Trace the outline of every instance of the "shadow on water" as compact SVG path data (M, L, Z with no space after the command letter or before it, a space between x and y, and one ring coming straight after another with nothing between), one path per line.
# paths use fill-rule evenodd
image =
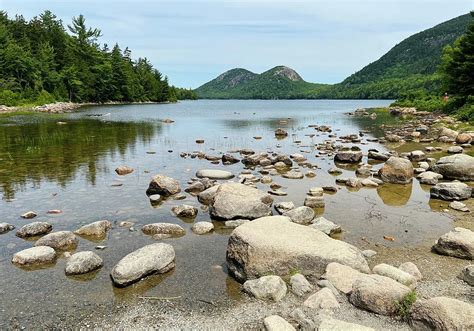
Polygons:
M105 172L106 167L100 165L104 155L116 155L125 156L129 148L133 148L138 141L147 142L160 132L160 126L156 124L137 122L107 122L91 119L67 120L65 125L60 125L56 121L42 120L14 125L2 125L0 132L0 158L2 165L0 172L0 186L3 192L3 199L14 199L16 191L26 189L28 184L38 189L42 181L55 182L63 187L75 178L81 168L88 182L94 185L100 172Z

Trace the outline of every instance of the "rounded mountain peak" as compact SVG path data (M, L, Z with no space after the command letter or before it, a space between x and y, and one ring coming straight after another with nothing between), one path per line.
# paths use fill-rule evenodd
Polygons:
M266 73L274 76L278 76L285 77L292 81L303 81L302 77L294 70L286 66L277 66L267 71Z

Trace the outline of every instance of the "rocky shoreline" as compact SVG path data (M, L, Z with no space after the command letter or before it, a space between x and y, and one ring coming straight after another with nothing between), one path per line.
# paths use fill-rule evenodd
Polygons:
M367 138L364 131L339 136L336 129L326 125L308 125L309 129L326 137L325 141L314 146L316 156L330 160L335 164L329 171L334 177L334 185L311 187L302 201L275 202L275 197L286 197L285 187L278 183L279 177L294 181L317 177L320 167L305 156L307 149L301 146L301 152L288 155L272 150L263 151L244 149L207 153L200 151L181 152L180 158L191 160L206 160L212 165L242 164L243 169L238 173L216 168L199 169L182 190L181 182L163 173L153 176L146 192L152 204L165 204L174 201L170 211L174 216L194 223L191 231L201 236L214 231L215 223L232 230L226 250L226 271L242 284L241 289L247 300L240 304L205 302L200 314L190 319L185 308L197 305L191 298L157 298L124 307L115 307L115 316L98 311L81 322L84 327L120 327L212 328L286 330L302 329L307 330L355 329L362 330L399 329L474 329L474 308L472 294L474 271L474 236L471 210L473 206L474 157L469 155L474 141L474 132L458 132L446 127L446 123L454 124L454 120L442 115L416 112L412 109L390 109L392 116L415 117L401 126L384 126L384 138ZM325 206L327 194L337 194L343 185L355 191L396 184L400 188L417 180L424 185L430 185L429 193L433 201L450 206L446 210L462 220L452 230L439 237L437 242L422 246L424 260L414 261L409 255L397 260L389 248L364 249L337 239L337 233L345 230L334 221L317 216L317 211ZM115 226L107 220L100 220L70 231L55 231L48 222L33 222L24 225L15 232L18 237L37 239L32 247L15 253L11 262L20 267L54 263L59 256L66 258L65 274L85 274L105 267L99 251L106 247L96 246L98 252L84 251L71 254L81 239L104 238ZM183 227L168 221L141 225L141 234L160 242L133 250L108 271L115 287L127 287L153 274L165 274L176 267L174 246L162 241L187 235ZM388 146L388 152L371 149L365 154L358 145L367 143L369 139ZM199 208L185 204L175 204L187 194L195 198ZM423 149L396 150L410 141L425 144ZM279 127L275 132L275 139L287 139L292 132ZM134 168L123 166L115 170L118 175L125 176L134 172ZM353 112L352 116L377 118L366 109ZM0 233L6 233L15 229L14 224L0 223ZM354 176L342 178L340 168L354 168ZM210 221L193 222L198 213L209 213ZM21 215L25 219L34 219L38 214L32 211ZM435 271L437 266L444 267L449 264L449 270ZM134 224L119 224L120 227L133 227ZM385 240L396 240L388 235Z

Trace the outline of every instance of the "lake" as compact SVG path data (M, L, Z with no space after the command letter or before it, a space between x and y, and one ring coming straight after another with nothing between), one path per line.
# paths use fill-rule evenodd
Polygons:
M316 131L307 125L330 125L338 136L369 130L363 139L378 136L382 133L377 120L350 117L344 113L360 108L386 106L391 102L384 100L299 100L283 101L204 100L165 104L119 105L82 108L80 112L57 115L25 115L0 118L0 221L14 224L17 229L30 222L19 217L31 209L39 215L33 221L49 221L53 226L53 231L74 230L85 224L104 219L115 224L104 241L96 242L81 238L77 251L94 250L104 259L103 269L82 277L67 277L64 273L65 258L61 257L53 267L28 271L10 263L14 253L32 246L34 242L18 238L13 230L0 236L0 315L0 327L38 320L54 322L62 313L65 317L79 310L93 310L95 306L132 302L142 296L197 298L210 301L227 300L242 300L238 284L226 274L225 255L227 240L231 230L222 228L217 221L215 233L199 236L191 233L192 222L182 220L170 214L171 207L182 203L201 207L195 198L187 194L185 200L168 200L153 206L145 193L152 175L163 174L178 179L184 189L197 170L205 168L227 169L237 175L244 169L243 164L215 165L204 159L181 158L179 153L198 151L213 155L244 148L259 152L304 153L310 162L317 164L316 177L293 180L275 176L274 181L282 185L288 196L275 197L275 201L292 201L301 206L310 187L335 185L335 178L326 171L335 165L331 158L318 154L315 145L329 139L328 135ZM325 195L326 208L317 212L343 227L342 239L360 247L416 247L435 239L452 228L451 219L437 211L439 206L429 202L429 189L415 181L410 186L385 185L371 189L350 190L342 185L335 195ZM126 288L114 288L108 273L122 257L136 249L157 241L139 231L142 225L155 222L170 222L179 224L187 230L184 237L163 240L174 246L176 253L176 269L164 275L154 276ZM114 170L121 165L128 165L136 170L129 176L117 176ZM287 139L277 140L273 132L279 126L291 132ZM365 152L371 148L388 149L374 142L357 145ZM135 221L134 231L117 226L119 221ZM200 210L195 221L209 220L209 214ZM354 177L354 168L344 168L342 177ZM52 209L61 209L62 214L52 215L45 213ZM383 239L384 235L396 238L392 243ZM268 191L268 185L258 184L259 188ZM103 250L95 250L97 245L108 246ZM204 139L204 144L197 144L195 139ZM168 117L174 123L162 123Z

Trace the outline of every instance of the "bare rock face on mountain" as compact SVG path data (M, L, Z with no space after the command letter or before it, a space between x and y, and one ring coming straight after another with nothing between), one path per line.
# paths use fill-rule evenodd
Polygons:
M240 281L257 278L268 273L276 275L285 276L290 274L291 270L298 270L303 274L320 275L324 273L328 264L332 262L338 262L352 267L363 272L370 272L367 263L361 252L354 246L331 238L322 232L305 226L294 223L286 216L272 216L270 217L263 217L239 226L232 233L229 239L227 250L227 261L230 272Z

